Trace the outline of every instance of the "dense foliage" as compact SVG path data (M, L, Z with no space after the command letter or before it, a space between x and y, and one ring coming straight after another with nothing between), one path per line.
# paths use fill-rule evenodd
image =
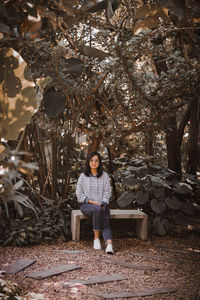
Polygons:
M37 222L48 223L47 219L34 220L34 226L29 230L29 221L23 222L21 204L25 204L33 209L37 206L43 206L45 197L53 199L57 202L67 198L66 204L71 202L72 181L78 176L73 177L77 159L83 158L90 149L97 149L101 143L107 150L109 163L108 172L112 174L111 160L127 152L129 158L145 155L152 155L159 164L167 164L169 168L181 175L182 171L195 175L199 168L198 153L198 139L200 115L199 103L200 69L199 59L200 53L200 11L199 0L180 1L176 0L147 1L137 0L104 0L100 1L90 0L58 0L4 1L0 5L0 110L1 126L0 137L9 142L3 142L13 150L17 149L12 156L12 161L2 149L1 203L8 215L7 202L15 200L15 206L18 210L22 231L15 231L17 219L11 229L13 240L8 232L6 239L9 243L18 240L25 244L34 242L32 236L37 235L36 242L40 241L41 237L56 237L62 230L64 219L63 215L53 216L54 221L50 224L51 234L38 233ZM29 169L33 168L35 160L39 163L34 173L24 172L19 177L20 163L25 160ZM161 206L154 200L151 207L154 211ZM45 208L48 212L48 217L52 216L53 210ZM18 150L24 150L20 161ZM25 152L30 154L27 158Z

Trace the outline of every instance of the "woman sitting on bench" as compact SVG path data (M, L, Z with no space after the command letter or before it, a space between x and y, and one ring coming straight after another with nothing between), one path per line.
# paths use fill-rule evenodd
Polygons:
M91 152L88 156L85 163L84 169L79 178L77 183L76 190L76 195L79 203L81 203L80 209L83 214L87 216L92 216L93 218L94 243L93 245L95 250L101 250L100 235L100 231L102 231L104 240L106 245L106 253L110 254L114 254L112 243L112 235L110 227L110 217L109 202L111 195L111 187L109 177L107 173L103 170L101 158L100 154L97 152Z

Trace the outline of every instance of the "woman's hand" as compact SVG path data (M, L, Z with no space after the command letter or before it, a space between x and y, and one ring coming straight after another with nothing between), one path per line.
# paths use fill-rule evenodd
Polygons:
M88 203L91 204L99 206L101 206L101 204L99 202L91 200L89 200Z
M101 201L101 204L100 204L103 211L105 211L106 208L108 204L104 201Z

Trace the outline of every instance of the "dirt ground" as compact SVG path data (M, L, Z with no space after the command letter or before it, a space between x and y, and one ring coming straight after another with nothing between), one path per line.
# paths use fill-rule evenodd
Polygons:
M91 300L102 298L96 295L100 292L112 293L115 292L132 292L142 290L160 288L168 288L174 290L174 293L160 294L151 296L141 297L138 296L133 299L143 299L147 300L154 299L162 299L177 300L181 299L190 300L196 300L200 299L200 242L199 235L192 233L186 236L172 237L156 237L152 236L146 241L142 241L130 235L116 235L113 240L115 252L114 256L105 254L104 248L98 252L92 249L93 241L89 235L87 240L83 239L79 242L67 241L69 242L57 242L53 244L24 247L0 247L0 270L17 259L22 258L27 258L36 259L35 263L22 271L15 274L5 274L1 273L0 278L17 283L21 288L23 293L28 299L49 300L84 299ZM57 266L63 264L75 264L82 268L40 280L26 277L27 275L40 270L47 269L53 266ZM75 279L87 279L92 276L108 276L115 274L119 274L125 277L125 280L89 285L82 285L64 288L64 285L69 281ZM126 262L159 268L157 271L150 271L138 270L113 264L97 261L98 258L114 259L120 262ZM177 262L163 262L162 260L132 255L133 251L170 258L175 258ZM66 253L57 250L82 250L78 253L72 252ZM181 252L171 251L175 249L178 250L185 250Z

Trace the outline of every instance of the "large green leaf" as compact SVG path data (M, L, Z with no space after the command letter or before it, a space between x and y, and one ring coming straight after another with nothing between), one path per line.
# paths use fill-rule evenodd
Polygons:
M127 207L132 203L133 203L135 195L135 193L126 191L118 198L117 203L119 207L119 208L123 208Z
M155 198L151 200L151 207L154 212L158 214L163 214L166 208L166 205L164 201L157 199L155 199Z
M147 203L149 200L149 194L148 192L138 191L136 195L136 199L135 197L137 204L141 205Z
M169 222L166 218L157 217L155 218L154 218L153 222L153 226L156 233L161 236L165 236L168 232L170 227Z
M0 51L0 121L1 125L0 130L0 137L9 140L16 140L19 134L26 126L29 122L37 107L38 106L36 93L35 88L35 84L32 79L26 63L20 55L14 49L10 48L2 48Z
M172 209L179 210L183 204L181 201L174 196L170 197L166 197L165 200L165 201L168 207Z

